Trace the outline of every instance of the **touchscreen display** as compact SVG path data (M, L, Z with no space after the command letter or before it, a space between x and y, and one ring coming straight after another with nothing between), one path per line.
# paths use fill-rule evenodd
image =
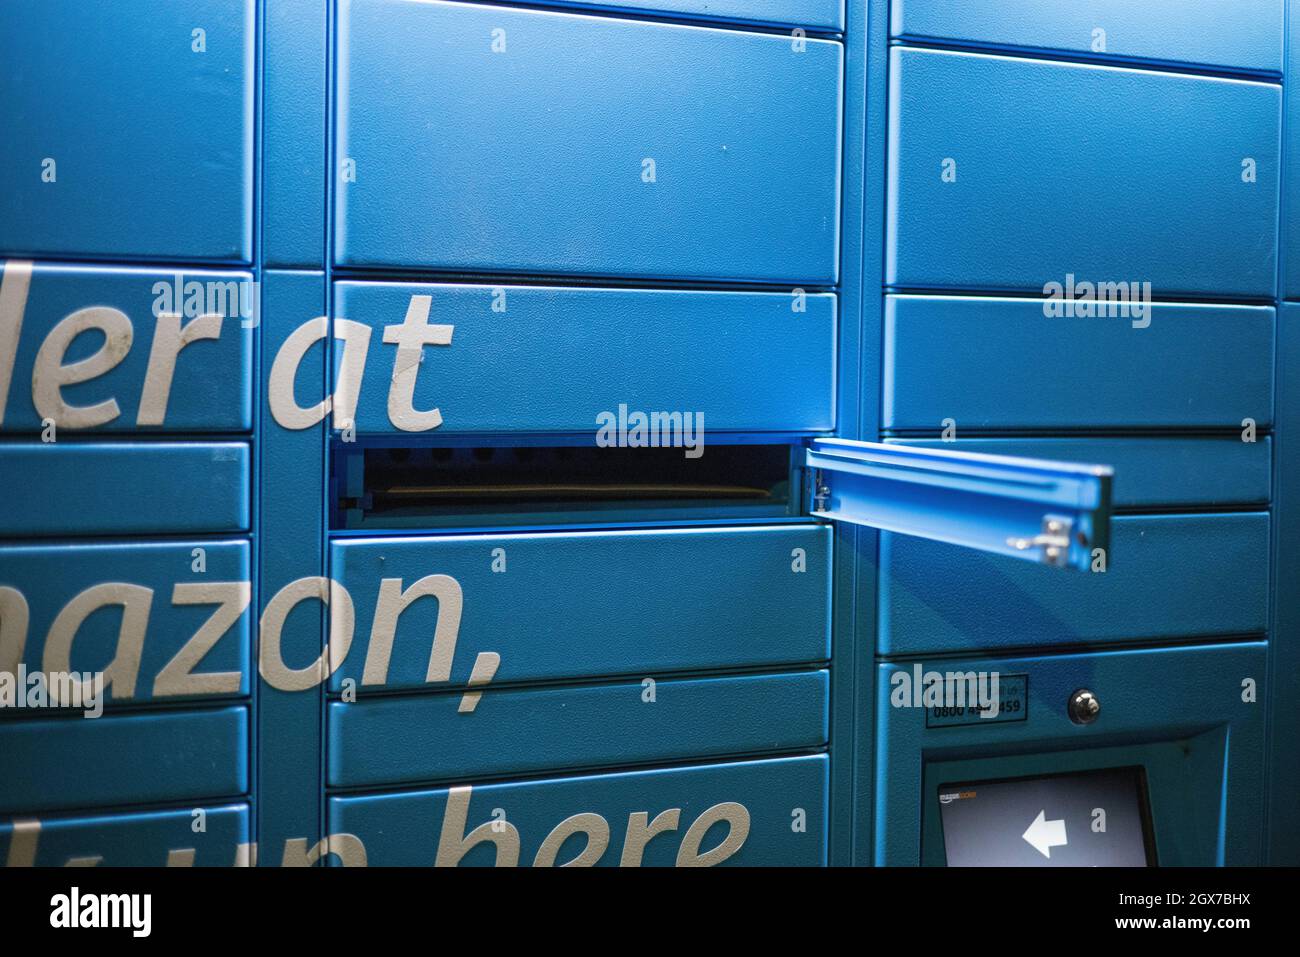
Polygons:
M1155 864L1144 771L1135 767L1002 780L941 784L938 797L948 866L1143 866Z

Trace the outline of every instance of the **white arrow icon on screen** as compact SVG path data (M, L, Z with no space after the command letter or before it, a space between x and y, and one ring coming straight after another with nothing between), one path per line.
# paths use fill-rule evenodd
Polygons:
M1039 814L1022 836L1024 840L1032 846L1046 858L1051 858L1050 851L1052 847L1067 845L1066 825L1063 819L1045 820L1045 810L1040 810Z

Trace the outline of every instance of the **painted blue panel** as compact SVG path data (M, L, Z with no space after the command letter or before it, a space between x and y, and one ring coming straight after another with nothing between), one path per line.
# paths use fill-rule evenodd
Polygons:
M974 297L891 296L886 299L883 428L940 428L945 418L955 419L958 435L965 428L1021 428L1242 427L1243 418L1253 418L1260 427L1272 421L1274 308L1261 306L1152 304L1141 318L1046 316L1043 301Z
M263 133L262 258L267 266L320 266L324 263L327 118L326 87L327 5L317 0L265 0L262 102Z
M483 271L830 283L837 278L842 47L833 41L465 4L342 1L339 13L336 252L339 264Z
M407 314L428 296L427 324L448 327L449 346L425 346L416 380L414 409L441 411L440 432L597 432L600 413L670 411L701 416L705 429L735 431L814 431L834 428L836 305L834 295L686 291L341 283L336 288L336 317L366 324L372 330L356 416L357 433L397 433L389 414L389 398L398 348L384 341L384 327L401 326ZM346 350L335 349L336 376Z
M0 174L9 204L0 224L0 253L32 255L247 262L252 254L255 6L254 0L198 0L162 5L143 0L106 4L91 0L48 0L38 4L6 3L0 6L0 61L9 65L0 78L0 102L7 103L6 134L0 144Z
M429 866L438 861L441 844L446 865L484 866L534 863L546 838L559 823L579 814L599 816L608 826L608 845L598 856L599 836L591 851L592 863L602 866L669 866L692 863L694 849L708 852L728 841L727 823L717 823L702 844L693 841L711 818L704 818L678 862L693 825L710 809L725 804L738 821L748 821L748 833L731 854L720 850L717 863L736 865L818 866L826 863L828 757L810 756L694 767L630 772L372 796L332 798L329 803L330 831L356 835L364 844L370 866ZM518 853L500 851L489 837L458 854L458 840L483 822L491 822L498 808L518 835ZM562 864L584 854L585 839L581 834L564 843L552 862ZM640 824L657 821L656 836L643 843ZM450 804L453 815L446 839L442 835ZM807 830L791 827L801 811ZM462 812L465 822L461 832L454 829ZM599 822L588 819L601 835Z
M1286 113L1284 154L1291 170L1283 179L1284 205L1282 222L1283 256L1282 295L1289 300L1300 299L1300 176L1295 175L1295 162L1300 153L1300 97L1293 83L1288 83L1285 88L1284 99ZM1289 78L1300 76L1300 13L1293 6L1288 19L1289 37L1287 48L1287 74ZM1300 860L1300 838L1297 838L1297 859Z
M961 781L1059 772L1084 767L1146 766L1158 849L1163 864L1260 864L1264 722L1265 642L1254 642L1005 659L949 659L919 663L924 671L1028 675L1028 717L1025 721L926 727L926 708L890 704L905 697L899 672L915 675L913 662L878 665L875 789L875 863L889 865L919 864L924 821L938 811L937 790L925 794L927 761L981 758L962 762ZM1102 709L1093 725L1077 725L1068 717L1067 700L1079 688L1095 693ZM1243 700L1243 680L1250 678L1260 689L1253 700Z
M247 541L182 541L44 546L7 546L0 549L0 586L16 589L28 605L29 618L25 651L20 650L16 661L0 659L0 671L12 672L19 661L30 671L42 671L49 629L63 608L86 589L118 583L149 589L151 594L134 593L127 606L107 600L125 596L101 587L105 610L92 612L75 631L69 663L49 671L103 672L117 656L129 659L132 635L143 636L137 667L126 673L126 681L110 680L107 689L112 702L167 701L185 697L246 695L249 690L251 651L251 617L247 612L247 590L251 577L250 547ZM198 661L182 658L182 673L158 675L184 649L207 649ZM214 635L195 636L210 619L225 625ZM145 627L137 632L132 624L138 611L145 619ZM118 642L125 621L126 638Z
M1062 51L1066 53L1182 62L1281 73L1284 9L1282 0L1141 0L1091 0L1087 3L1047 2L1036 0L893 0L891 35Z
M1090 461L1113 467L1112 505L1121 509L1160 507L1217 507L1269 502L1272 437L1261 436L1251 444L1234 435L1222 437L1180 437L980 438L958 438L952 443L939 440L888 440L892 443L1073 462Z
M747 21L776 24L788 24L809 29L840 31L844 28L843 0L620 0L556 0L548 5L582 8L602 8L611 10L673 15L702 19ZM521 5L544 4L546 0L522 0Z
M459 713L462 693L367 699L350 704L335 701L328 706L328 784L337 787L357 787L575 768L633 764L811 748L827 742L828 675L825 671L803 673L657 681L652 691L642 681L573 687L485 691L473 712Z
M299 578L324 576L325 430L323 423L307 429L288 430L276 422L267 403L262 403L259 422L258 527L259 536L258 606L261 611L281 589ZM259 841L268 851L259 861L273 866L285 842L321 834L321 692L318 686L305 690L280 690L261 680L257 689L257 813ZM323 273L295 273L272 270L265 271L262 380L264 396L272 365L264 357L277 353L294 330L325 313L325 283ZM290 667L302 669L321 656L325 620L321 603L308 600L298 605L287 617L280 632L280 654ZM295 385L296 402L310 408L326 393L326 349L323 341L309 348L298 367Z
M459 623L450 680L466 683L478 653L500 654L495 682L621 675L658 675L675 671L820 662L829 658L831 533L825 525L774 528L690 529L343 540L331 545L331 574L349 590L356 611L357 633L347 658L331 679L332 689L351 678L359 689L425 687L435 628L456 613L432 596L415 602L399 616L386 677L369 686L363 675L381 580L399 579L405 590L427 575L450 575L457 584L442 591L450 603L460 596Z
M1275 287L1281 90L1272 84L1016 58L896 48L891 52L889 194L886 282L895 287L1042 291L1047 282L1065 283L1068 273L1088 282L1150 281L1156 298L1185 294L1237 298L1271 298ZM1254 160L1254 182L1245 182L1244 160ZM945 175L945 160L955 160L955 179Z
M1292 705L1300 678L1300 544L1300 434L1294 431L1278 433L1274 484L1273 599L1270 624L1270 674L1279 676L1280 685L1270 701L1268 864L1300 866L1300 803L1294 799L1300 791L1300 762L1296 762L1296 742L1300 740L1300 713ZM1278 418L1287 423L1300 422L1300 305L1286 304L1282 309L1278 343ZM1292 10L1292 23L1296 23L1296 10Z
M78 443L66 441L46 444L36 442L0 444L0 472L7 490L0 502L0 535L19 536L149 533L179 533L241 531L249 528L250 453L247 443Z
M248 711L242 706L211 710L155 713L85 719L75 718L0 721L0 814L164 801L227 797L244 793L248 786Z
M162 866L169 863L169 852L177 852L170 860L177 866L233 866L239 858L239 846L249 844L251 837L249 806L243 803L202 808L204 830L194 831L195 816L192 810L181 810L51 818L25 818L9 823L0 823L0 857L11 866L63 866L72 861L94 861L105 866Z
M889 655L1074 644L1089 642L1263 633L1268 623L1269 516L1263 512L1212 515L1146 515L1113 517L1106 571L1063 576L1024 562L939 545L905 536L882 535L880 547L879 649Z
M252 424L254 328L259 319L251 273L206 271L171 272L154 269L62 266L11 260L3 265L3 284L0 288L0 324L9 334L0 334L0 394L0 427L6 432L38 432L47 416L61 431L156 432L248 431ZM82 375L69 376L69 384L36 399L35 379L51 379L56 368L90 360L103 350L105 372L80 382ZM126 338L125 355L113 362L108 340ZM41 376L35 375L38 356L45 351ZM193 325L204 314L222 318ZM176 350L187 335L192 340ZM72 339L71 330L83 330Z

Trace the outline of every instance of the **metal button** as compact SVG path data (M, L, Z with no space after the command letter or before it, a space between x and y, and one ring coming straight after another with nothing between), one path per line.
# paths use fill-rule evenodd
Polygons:
M1068 704L1068 713L1073 722L1084 725L1090 724L1096 720L1100 713L1101 707L1098 698L1090 691L1086 689L1079 689L1071 695Z

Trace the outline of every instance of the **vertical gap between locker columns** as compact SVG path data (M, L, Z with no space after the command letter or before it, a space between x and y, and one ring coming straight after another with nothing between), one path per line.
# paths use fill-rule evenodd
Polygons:
M889 3L852 0L862 28L864 103L862 191L863 219L859 315L860 331L855 438L871 441L879 440L883 344L884 270L886 251L888 116ZM876 727L875 716L875 690L879 532L861 527L853 532L854 554L853 664L854 676L854 749L850 758L853 768L853 864L870 865L874 859Z
M262 388L262 323L261 294L264 262L263 219L262 215L265 155L263 150L265 45L266 12L264 3L258 2L255 7L253 198L252 261L257 322L253 329L253 373L250 385L254 392L251 441L252 461L250 516L250 599L249 603L251 651L249 684L250 692L248 733L249 841L252 847L260 846L260 676L258 664L260 658L261 510L262 448L261 403L266 401Z
M841 261L838 306L836 435L859 438L862 425L864 258L867 254L866 149L866 79L869 61L868 39L870 14L866 0L846 0L844 52L845 62L841 125L842 161ZM857 527L837 523L832 534L834 573L832 580L832 694L830 818L828 825L828 862L833 865L853 865L857 807L856 763L861 743L858 733L857 583L860 533Z
M846 0L840 102L840 212L838 282L836 288L835 429L837 436L857 429L860 381L860 320L862 205L862 156L859 85L856 81L864 51L856 18L860 5L854 0ZM853 530L834 525L831 531L831 587L829 592L831 640L830 705L827 746L829 758L825 850L827 863L833 866L852 863L854 786L853 775L855 690L853 593L856 537Z
M1271 855L1271 835L1273 815L1274 746L1273 681L1282 677L1275 665L1278 615L1278 566L1280 562L1280 458L1285 448L1275 439L1270 464L1269 505L1270 557L1267 619L1268 627L1267 640L1268 644L1264 680L1267 705L1265 716L1264 804L1261 832L1261 863L1268 863ZM1286 293L1286 256L1285 225L1287 221L1286 170L1289 92L1288 75L1290 0L1285 0L1283 7L1282 43L1282 93L1279 123L1279 166L1277 180L1277 207L1275 219L1276 250L1274 283L1273 368L1272 385L1273 431L1279 431L1283 411L1280 405L1281 349L1284 339L1280 331L1284 316L1283 304Z
M323 266L325 313L328 317L325 340L325 394L332 397L334 372L334 310L335 302L333 280L335 221L335 194L338 174L336 148L337 136L337 76L338 0L327 0L326 66L325 221L324 262ZM318 708L318 785L317 789L319 833L316 839L325 840L330 832L326 794L328 742L326 679L316 689ZM322 444L322 484L321 559L326 583L334 581L330 552L331 446L333 427L333 408L324 422L324 440ZM321 653L328 656L333 608L327 603L322 620ZM327 867L330 861L327 853L321 857Z
M1286 607L1287 600L1294 600L1300 584L1287 580L1286 533L1291 523L1286 499L1297 480L1287 464L1297 458L1285 423L1300 423L1300 399L1293 381L1300 369L1287 363L1287 356L1300 362L1300 349L1290 323L1298 318L1287 305L1288 254L1287 225L1292 212L1287 188L1294 176L1288 174L1288 136L1292 128L1291 33L1296 15L1293 0L1287 0L1283 12L1283 69L1277 228L1278 246L1275 280L1274 366L1273 375L1273 452L1270 497L1270 567L1268 652L1265 679L1267 709L1265 723L1265 802L1261 840L1264 864L1300 864L1300 839L1296 835L1294 760L1289 768L1280 761L1283 703L1290 704L1291 696L1282 694L1285 681L1295 679L1279 658L1295 658L1283 636L1295 616ZM1291 846L1278 846L1278 837L1284 833L1291 835ZM1284 768L1290 771L1291 782L1284 779ZM1279 813L1286 808L1288 816Z

